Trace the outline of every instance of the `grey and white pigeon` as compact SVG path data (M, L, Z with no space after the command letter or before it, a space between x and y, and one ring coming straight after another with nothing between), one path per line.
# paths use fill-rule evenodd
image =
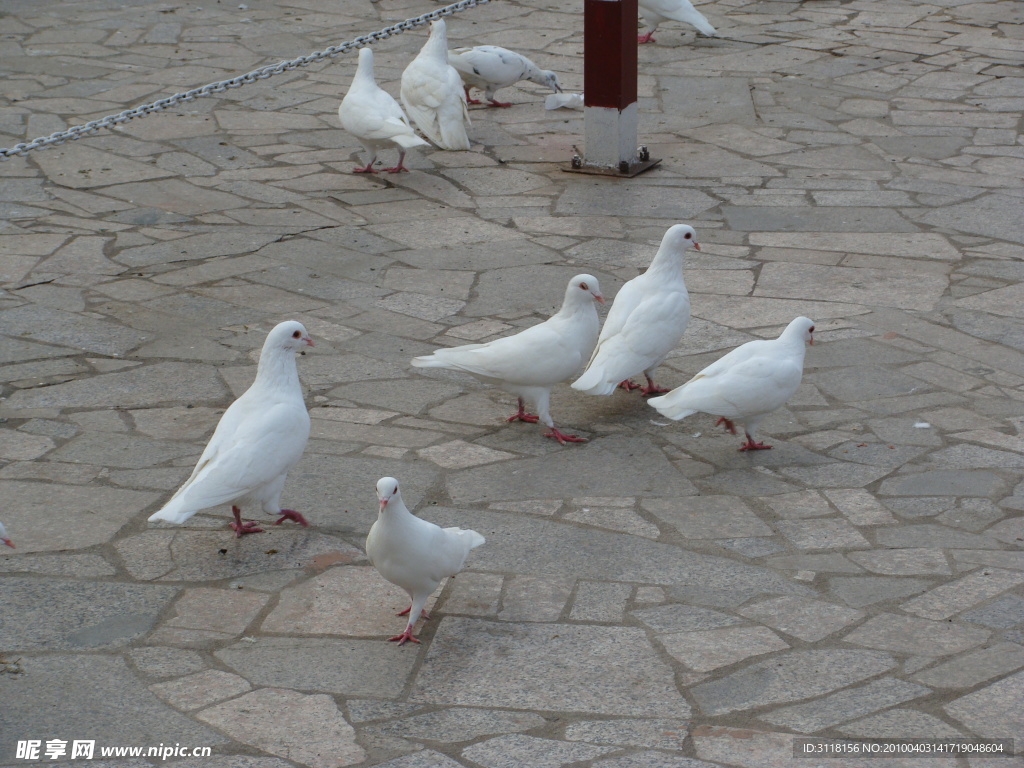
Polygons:
M664 396L648 400L649 404L670 419L679 420L699 411L720 417L715 424L723 423L731 433L736 434L734 420L744 425L746 440L739 451L771 449L771 445L754 441L753 434L763 417L784 405L797 390L802 378L806 344L813 344L814 322L806 317L798 317L792 321L777 339L750 341L733 350L701 371L686 383Z
M515 334L486 343L439 349L430 355L413 358L412 365L416 367L449 369L468 373L485 382L496 385L518 397L519 410L508 421L520 420L531 423L541 421L551 429L543 435L564 444L570 442L586 442L585 438L564 434L557 429L550 414L550 392L555 385L574 376L590 356L598 337L599 323L595 302L604 302L597 279L590 274L580 274L569 281L560 310L546 321ZM525 412L525 400L536 408L537 415Z
M443 529L412 514L404 504L397 480L391 476L379 479L376 488L380 506L379 515L370 530L366 542L366 552L370 561L383 578L406 591L411 599L410 608L398 614L410 616L404 632L388 639L401 645L408 641L420 642L413 634L413 629L420 616L430 619L424 608L427 601L443 579L454 576L461 571L471 550L485 543L484 537L475 531L452 527Z
M467 150L471 147L466 128L471 124L460 75L448 62L448 51L445 22L438 19L430 24L430 35L420 52L406 68L402 74L400 96L407 113L427 138L443 150Z
M11 539L9 538L4 525L0 522L0 542L12 548L15 548L15 546Z
M618 292L602 329L592 357L584 374L572 384L572 388L594 395L611 395L619 385L628 391L639 388L644 396L669 391L654 384L653 373L677 344L686 329L690 314L690 302L683 275L683 256L691 246L700 250L693 227L679 223L668 229L650 266L644 273L627 282ZM642 372L647 380L647 387L640 388L628 379Z
M241 506L259 505L264 512L280 516L275 525L289 519L305 526L309 524L301 514L280 507L280 499L288 472L301 458L310 434L310 418L304 402L294 355L305 346L315 346L302 323L286 320L270 330L262 349L254 382L224 413L190 477L162 508L150 517L150 521L161 520L181 524L200 510L224 504L231 504L234 517L231 527L238 536L262 531L255 522L241 522Z
M505 48L491 45L483 45L470 48L457 48L449 51L449 62L459 73L464 84L468 104L481 104L470 97L469 89L473 87L483 90L490 107L511 107L511 102L500 102L495 99L495 94L498 89L526 80L545 86L560 94L562 90L556 73L549 70L542 70L527 57Z
M689 24L705 35L711 37L717 37L718 33L714 26L695 8L690 0L638 0L639 14L650 28L646 34L638 36L638 43L642 44L655 41L653 35L660 23L667 20L674 20Z
M396 147L399 152L398 165L384 170L393 173L409 170L404 166L405 150L417 146L429 146L428 142L417 136L398 102L375 82L373 52L369 47L360 48L357 68L349 89L339 106L338 115L343 128L357 139L370 157L366 167L355 167L353 173L374 173L373 165L380 150Z

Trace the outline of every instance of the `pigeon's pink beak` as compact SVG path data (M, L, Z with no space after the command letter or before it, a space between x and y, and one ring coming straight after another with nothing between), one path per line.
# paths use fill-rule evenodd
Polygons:
M700 245L698 241L693 241L693 246L695 250L700 251L702 250Z
M307 335L307 336L303 337L302 341L308 346L312 347L316 347L315 346L314 342L311 337Z
M0 539L3 543L12 548L16 548L11 539L4 538L6 539Z
M810 337L809 341L809 345L813 347L814 343L813 333Z
M385 498L380 499L380 510L383 511L383 510L387 505L391 498L390 496Z
M598 293L594 294L592 294L597 302L604 304L605 300L602 294Z

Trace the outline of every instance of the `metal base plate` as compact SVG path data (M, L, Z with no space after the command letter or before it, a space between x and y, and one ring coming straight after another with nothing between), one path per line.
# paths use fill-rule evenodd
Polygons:
M617 167L600 166L583 164L578 167L574 167L572 162L560 164L561 169L565 172L625 178L632 178L654 167L660 163L660 159L651 158L643 161L638 160L630 164L628 170L624 171Z

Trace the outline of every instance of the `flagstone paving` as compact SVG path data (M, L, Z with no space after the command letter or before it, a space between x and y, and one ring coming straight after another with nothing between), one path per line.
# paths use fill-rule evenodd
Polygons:
M0 517L19 548L0 552L0 765L62 764L68 755L18 759L17 741L95 739L98 747L212 747L212 758L96 757L92 764L115 767L672 768L807 766L791 751L794 737L1018 737L1024 734L1024 291L1023 15L1020 2L714 0L700 6L723 36L711 40L670 22L640 52L641 137L663 164L631 181L568 175L559 168L582 143L580 111L544 111L539 86L507 89L512 109L474 108L471 152L411 151L409 174L351 175L362 151L339 127L335 111L353 73L354 56L337 58L0 164ZM633 394L591 399L559 385L552 395L556 419L591 442L559 447L533 425L504 423L515 399L459 374L410 368L408 359L436 348L499 338L550 315L572 274L593 272L608 297L649 262L666 227L682 220L695 226L704 249L687 255L694 320L658 380L674 387L736 344L774 336L798 313L818 322L801 390L762 426L775 450L746 454L705 415L670 424ZM6 146L359 35L437 6L400 0L255 0L200 3L9 0L2 5L0 145ZM312 521L235 540L220 508L175 527L145 522L188 474L224 408L249 384L266 331L283 318L304 321L317 345L298 361L314 428L283 497ZM428 520L478 529L488 540L437 594L417 645L389 645L407 599L371 569L361 548L376 514L374 483L384 474L400 478L407 501ZM582 8L540 0L497 0L449 19L452 45L497 44L524 51L576 92L582 88ZM421 28L376 45L377 77L390 91L426 34ZM837 761L847 766L1024 767L1024 760L944 757Z

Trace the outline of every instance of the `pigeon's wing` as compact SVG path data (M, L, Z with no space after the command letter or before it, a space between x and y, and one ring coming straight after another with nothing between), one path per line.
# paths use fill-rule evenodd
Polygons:
M630 314L619 333L599 344L595 353L595 361L601 358L607 370L622 371L622 375L615 374L612 378L620 380L647 369L665 357L676 344L684 331L689 319L689 299L685 292L672 291L655 293L646 297Z
M527 75L529 69L527 60L515 52L496 46L478 46L463 53L460 58L471 67L475 74L487 82L499 87L517 82Z
M798 387L802 376L802 367L797 360L778 356L769 341L757 341L741 346L693 377L690 381L661 398L661 403L651 402L653 406L666 415L672 416L672 412L682 409L705 412L731 419L741 419L748 416L770 412L785 403Z
M716 36L717 32L704 15L699 12L689 0L643 0L640 13L647 19L655 16L687 23L693 26L706 35L711 36ZM652 14L644 14L649 10Z
M642 275L627 282L621 287L616 295L610 308L599 336L598 349L604 340L620 332L633 312L646 296L646 284Z
M572 376L583 363L583 355L590 351L583 348L583 340L575 338L571 331L560 327L549 320L514 335L483 344L475 344L438 350L433 355L414 360L413 364L419 367L443 367L466 372L497 384L506 383L528 386L551 386Z
M433 556L429 569L431 578L438 581L446 577L453 576L462 570L470 551L485 542L484 537L475 531L454 527L441 529L435 525L432 537L432 547Z
M190 480L176 493L161 512L176 510L193 512L240 498L260 488L286 472L301 458L309 435L309 417L304 405L300 403L279 403L268 408L265 412L238 425L231 435L219 441L212 440L197 465Z

